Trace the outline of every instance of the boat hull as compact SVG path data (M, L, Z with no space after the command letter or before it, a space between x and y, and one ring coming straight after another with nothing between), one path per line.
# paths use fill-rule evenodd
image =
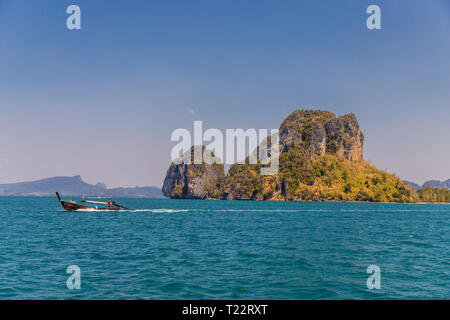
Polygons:
M63 201L61 201L61 205L63 206L64 210L69 211L90 211L88 210L97 211L118 211L121 209L119 208L114 208L116 207L109 208L105 208L99 207L101 208L96 207L81 205L80 204Z

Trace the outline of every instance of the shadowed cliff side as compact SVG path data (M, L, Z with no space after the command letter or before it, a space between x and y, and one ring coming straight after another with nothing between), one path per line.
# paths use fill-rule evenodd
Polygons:
M223 165L217 157L203 146L192 146L190 150L183 155L183 157L172 162L166 174L162 190L164 195L172 198L195 199L220 199L220 185L223 181L225 177ZM198 162L197 155L204 154L214 160L207 164L201 157ZM197 148L198 153L194 152Z

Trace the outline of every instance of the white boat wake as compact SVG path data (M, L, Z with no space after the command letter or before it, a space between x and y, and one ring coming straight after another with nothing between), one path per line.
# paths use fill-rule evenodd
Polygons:
M95 208L89 208L87 209L80 209L73 212L115 212L124 213L131 212L129 213L138 212L143 212L162 213L169 213L184 212L188 212L193 210L187 209L147 209L127 210L99 210Z
M146 212L163 213L167 213L184 212L188 212L193 210L187 209L139 209L137 210L129 210L129 212Z

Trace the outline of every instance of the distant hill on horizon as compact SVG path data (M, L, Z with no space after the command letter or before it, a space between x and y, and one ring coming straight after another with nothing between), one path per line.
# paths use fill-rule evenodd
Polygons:
M417 190L422 189L429 185L430 186L434 188L446 188L450 189L450 179L449 179L445 181L433 180L426 181L422 186L416 183L408 181L405 180L404 182L410 185L415 189Z
M0 184L0 196L54 196L56 191L60 192L63 196L109 196L117 198L123 197L126 198L162 198L164 197L160 188L152 186L144 187L130 187L108 188L102 183L98 183L95 185L88 184L82 180L81 176L77 175L72 177L54 177L35 181L6 184Z

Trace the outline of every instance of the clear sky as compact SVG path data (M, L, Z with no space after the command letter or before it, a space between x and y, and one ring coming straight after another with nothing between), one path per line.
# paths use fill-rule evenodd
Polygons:
M161 185L170 160L170 133L177 128L193 128L193 120L203 120L205 128L277 128L288 114L298 108L326 109L339 114L354 112L366 137L364 157L379 168L398 174L401 178L421 183L428 179L450 179L450 3L445 0L412 1L258 0L152 1L0 0L0 183L5 183L79 174L89 183L105 182L108 186ZM71 4L80 5L82 12L82 30L70 31L66 28L66 8ZM366 28L366 8L371 4L380 5L382 14L381 30L371 31Z

